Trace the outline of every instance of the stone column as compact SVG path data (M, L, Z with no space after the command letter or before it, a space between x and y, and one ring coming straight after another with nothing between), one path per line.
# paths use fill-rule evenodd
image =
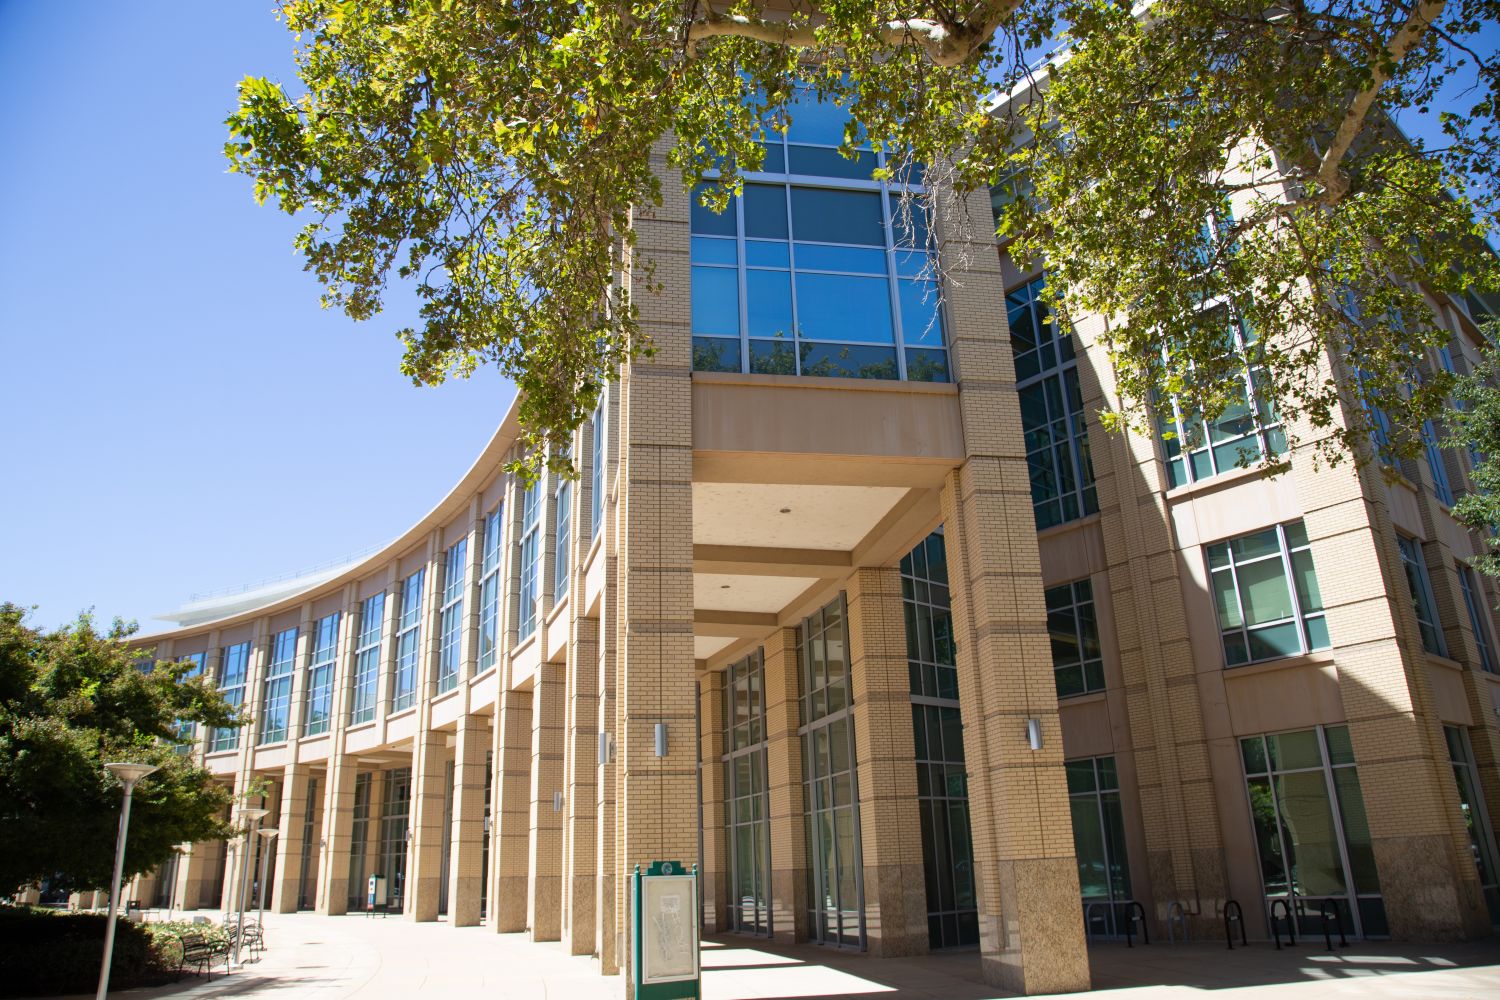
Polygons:
M445 735L431 729L431 704L436 682L436 663L440 648L440 609L442 587L443 549L439 530L430 535L423 581L422 632L416 683L417 732L413 738L409 857L406 882L405 916L417 922L437 920L443 881L442 857L445 826L447 749Z
M698 860L696 707L693 606L691 333L687 296L650 295L642 286L634 300L640 305L642 326L654 339L657 355L627 365L618 386L621 393L620 478L618 565L620 631L617 651L619 818L616 905L623 909L623 880L635 866L666 858L689 866ZM638 254L655 264L654 278L668 288L686 288L689 280L689 192L668 179L661 206L635 209ZM666 143L653 147L652 166L664 179L670 175L665 159ZM667 754L656 756L656 727L666 727ZM632 281L645 276L632 265Z
M356 644L361 624L358 620L361 606L357 586L352 584L345 589L339 632L339 646L335 669L330 726L330 750L323 793L321 847L318 870L318 889L315 900L316 913L326 915L341 915L347 911L348 877L352 844L352 821L358 760L344 750L351 706Z
M929 946L921 822L918 808L908 664L900 574L896 567L858 569L846 594L850 652L868 951L879 958L926 954Z
M564 680L562 667L543 662L538 669L532 693L528 890L527 919L534 940L551 941L560 939L561 874L562 864L562 812L556 808L555 795L563 790L563 765Z
M970 267L948 292L951 341L960 382L959 403L967 454L963 466L947 475L941 493L953 602L953 617L968 776L983 975L988 983L1015 992L1031 994L1087 990L1091 982L1079 908L1079 888L1037 543L1013 363L1004 311L1001 268L989 239L958 247L949 235L943 248L971 261ZM1042 749L1029 748L1027 719L1040 723ZM969 201L972 217L984 217L982 191Z
M531 742L532 696L530 691L502 690L497 711L496 790L492 800L491 890L489 895L492 925L497 932L516 932L526 929L528 912L529 821L531 789Z
M279 834L275 845L273 890L268 903L270 909L278 913L293 913L297 911L301 888L301 860L303 851L310 775L309 764L287 764L282 775Z
M595 667L598 693L596 724L606 743L605 760L597 765L595 813L595 950L603 974L612 975L619 972L619 927L616 919L618 846L617 841L617 802L618 769L616 765L618 713L615 683L619 626L618 559L617 457L620 428L618 386L606 388L603 492L600 560L604 560L604 580L597 611L598 646Z
M700 872L704 929L709 932L722 932L730 928L730 903L733 897L726 826L726 788L722 756L725 750L724 729L724 706L725 670L713 670L700 675L698 698L700 721L699 738L703 857Z
M808 898L807 871L809 866L804 797L802 740L798 733L800 718L800 674L797 659L797 628L782 628L771 636L765 648L765 687L769 813L771 848L771 919L774 940L785 945L808 940Z
M456 738L450 861L449 869L448 912L450 922L454 927L478 925L482 916L481 908L484 834L484 798L489 776L485 762L492 741L487 718L466 713L458 719Z
M446 794L446 734L423 728L413 738L413 757L410 855L406 889L405 916L414 921L435 921L438 916L441 879L441 858L444 835L443 824Z
M598 628L596 620L579 617L581 594L570 613L571 631L566 670L567 725L563 782L564 798L563 828L564 832L563 889L566 916L563 937L571 954L586 955L595 953L595 907L597 775L598 767ZM581 580L575 580L575 586L582 586Z

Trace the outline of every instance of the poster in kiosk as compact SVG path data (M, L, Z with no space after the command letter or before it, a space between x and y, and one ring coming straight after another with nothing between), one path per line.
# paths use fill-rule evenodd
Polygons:
M697 1000L701 997L697 869L687 872L678 861L655 861L645 873L636 865L631 881L631 965L635 1000Z
M383 875L369 875L367 886L367 911L373 912L374 910L387 908L388 900L386 880Z

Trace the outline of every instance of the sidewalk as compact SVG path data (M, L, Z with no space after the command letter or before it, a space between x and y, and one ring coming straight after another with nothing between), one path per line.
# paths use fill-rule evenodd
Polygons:
M266 916L267 952L258 960L208 983L187 975L180 984L118 994L136 1000L264 997L279 1000L410 1000L478 1000L620 1000L623 978L598 976L592 959L565 955L560 945L531 943L524 934L495 934L483 927L453 928L445 923L413 923L401 918L325 917L305 914ZM1493 1000L1500 997L1500 940L1441 946L1356 945L1330 953L1319 943L1278 952L1268 943L1228 951L1221 943L1126 948L1120 943L1099 944L1090 951L1096 1000L1317 1000L1367 997L1388 1000ZM811 946L777 947L754 939L722 936L703 944L703 1000L870 998L874 1000L985 1000L998 995L980 979L975 951L902 959L878 959Z

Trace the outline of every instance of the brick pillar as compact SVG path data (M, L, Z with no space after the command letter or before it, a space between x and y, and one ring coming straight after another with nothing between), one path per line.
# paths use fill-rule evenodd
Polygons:
M275 843L273 890L268 901L268 908L277 913L296 913L301 887L301 864L304 842L310 772L308 764L288 764L284 769L281 792L279 835Z
M528 891L531 716L532 692L503 690L497 712L495 767L497 772L492 808L491 890L489 894L492 927L498 932L514 932L526 929Z
M486 769L486 755L490 748L491 736L487 719L482 716L466 714L458 719L455 750L454 789L449 874L448 913L451 924L456 927L477 925L481 919L481 882L484 829L484 798L489 775Z
M618 702L616 695L617 638L619 633L617 578L617 560L612 554L615 535L614 519L607 515L603 556L606 560L605 583L600 597L598 678L599 682L598 725L607 740L608 758L597 770L596 807L596 831L595 952L599 957L602 974L618 974L620 961L616 871L618 856L618 795L619 771L617 766ZM607 514L613 510L613 504L607 504Z
M962 466L947 475L940 494L953 593L953 616L970 800L983 975L989 984L1026 994L1087 990L1091 981L1079 907L1079 889L1038 550L1011 349L1004 312L1001 268L989 238L961 247L946 233L944 250L972 263L947 294L952 346L961 380L959 402L967 456ZM1027 719L1039 720L1043 747L1032 751L1025 736ZM984 192L976 192L968 207L973 218L983 217Z
M563 936L572 955L589 955L595 952L596 828L598 755L598 622L573 614L566 672L567 717L564 774L564 822L565 844L563 887L566 919ZM581 577L574 582L577 587L583 586ZM575 595L574 601L582 601L582 595Z
M703 918L705 931L721 932L730 928L729 907L732 897L726 823L726 795L724 764L724 706L725 670L713 670L702 675L699 682L700 750L700 779L703 832L703 855L701 871Z
M446 792L446 741L444 733L425 728L415 735L413 741L412 773L411 840L406 888L405 915L411 920L420 922L437 920L442 879L441 860L444 836L444 819Z
M858 569L847 592L848 618L868 950L878 958L925 954L929 947L921 823L918 809L909 678L900 573L896 567Z
M617 646L619 847L616 864L616 905L623 909L623 880L635 866L666 858L690 865L698 861L696 706L693 607L691 335L687 295L653 295L640 286L634 300L640 305L642 326L654 339L657 355L626 365L618 386L621 394L618 567L620 628ZM660 207L637 207L634 220L640 255L655 264L655 279L668 288L686 288L689 277L689 193L669 180ZM652 151L652 167L667 178L666 143L660 141ZM656 726L667 726L667 755L655 755ZM633 279L646 277L631 264ZM619 923L629 937L626 914Z
M562 873L562 812L556 808L555 796L563 789L564 671L555 664L542 663L538 669L532 693L528 882L527 887L527 920L534 941L560 940L561 877Z
M191 910L201 908L210 896L209 885L214 875L212 862L218 852L209 843L195 843L179 859L175 895L179 909Z
M786 944L808 940L808 853L804 799L802 738L798 735L800 686L797 653L797 628L783 628L772 634L765 647L765 686L769 820L771 847L771 920L774 941Z
M320 887L315 911L323 915L341 915L347 912L347 901L350 893L349 878L352 848L353 816L358 765L358 759L346 753L336 753L330 758L324 808L324 837L326 844L320 867Z

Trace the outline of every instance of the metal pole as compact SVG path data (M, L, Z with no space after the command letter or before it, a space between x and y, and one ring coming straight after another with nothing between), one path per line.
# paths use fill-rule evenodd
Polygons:
M268 862L272 844L277 834L262 835L261 850L262 854L261 861L258 922L264 932L264 917Z
M136 782L156 770L156 766L124 763L111 763L104 766L121 781L124 789L110 892L110 904L107 916L102 964L95 1000L105 1000L109 981L115 932L115 915L118 907L124 854L128 831L133 789Z
M115 933L115 915L118 904L124 852L132 800L133 782L125 784L121 816L118 830L110 897L110 902L106 927L102 966L95 1000L106 1000Z
M235 937L234 964L240 964L240 954L243 943L244 921L248 883L249 870L254 861L250 851L250 837L254 828L247 825L244 834L241 862L241 882L238 903L239 912L238 927ZM256 824L267 814L268 810L260 808L241 809L242 818Z

